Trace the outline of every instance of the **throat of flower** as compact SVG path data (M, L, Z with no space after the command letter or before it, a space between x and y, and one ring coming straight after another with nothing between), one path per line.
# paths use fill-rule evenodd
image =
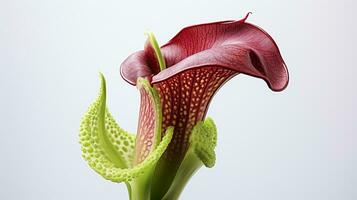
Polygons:
M145 32L146 37L147 36L150 43L155 52L156 57L158 61L160 67L160 71L164 70L166 67L166 65L165 60L161 52L159 45L153 32L149 31Z

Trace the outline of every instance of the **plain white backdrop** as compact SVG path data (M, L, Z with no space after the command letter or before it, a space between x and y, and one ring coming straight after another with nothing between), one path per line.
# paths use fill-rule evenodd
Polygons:
M262 27L273 36L289 69L291 79L288 88L280 93L274 93L269 90L264 81L242 75L237 76L223 87L212 101L208 115L214 118L219 130L216 166L212 169L203 168L192 179L180 199L305 200L357 200L357 132L356 117L357 105L356 56L357 34L355 21L357 5L351 0L319 1L302 0L296 1L250 0L188 1L149 1L33 0L0 0L0 103L0 200L76 200L80 199L95 200L110 200L127 199L125 185L107 182L90 169L82 158L78 138L80 118L97 94L99 84L98 71L103 72L107 79L109 108L123 129L135 132L139 105L139 95L136 88L123 81L119 74L119 64L131 53L142 48L145 40L143 32L148 29L154 31L160 43L164 44L182 28L189 25L220 20L240 19L249 11L254 12L247 21Z

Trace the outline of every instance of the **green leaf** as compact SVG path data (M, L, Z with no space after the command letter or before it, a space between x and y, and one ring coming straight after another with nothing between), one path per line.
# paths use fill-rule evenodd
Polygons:
M126 132L120 128L106 108L106 84L103 74L100 75L101 81L101 87L100 92L96 100L89 108L82 120L80 132L80 143L82 147L82 154L84 159L88 162L89 166L106 179L118 182L119 181L124 181L127 179L125 173L118 173L118 171L130 167L132 162L135 142L135 136Z
M154 150L146 157L144 161L135 166L132 166L134 153L135 136L121 129L110 114L106 108L106 86L104 76L101 74L101 87L100 92L96 100L89 108L82 120L80 131L80 142L82 149L83 158L87 161L90 167L106 179L116 182L124 182L128 183L141 175L151 171L167 147L171 140L173 133L173 127L169 127L166 131L166 133L162 140Z

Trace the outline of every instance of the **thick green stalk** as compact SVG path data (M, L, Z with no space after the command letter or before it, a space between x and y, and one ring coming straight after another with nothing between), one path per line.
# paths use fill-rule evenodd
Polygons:
M162 199L165 200L177 200L186 185L190 179L195 173L198 169L204 165L209 168L214 166L216 157L214 150L216 146L217 138L217 131L214 122L210 117L204 121L198 122L193 129L189 141L190 145L186 153L184 158L179 167L171 185Z
M134 180L130 182L130 184L131 192L129 193L130 197L130 200L150 200L151 190L151 184L153 171L154 167L152 169L147 171L147 173L143 174Z
M179 168L172 184L169 189L165 195L162 199L163 200L177 200L182 192L184 188L190 179L203 165L202 161L198 158L193 149L189 149L189 150L186 154L183 161Z
M172 183L177 171L180 164L177 164L169 161L164 158L166 157L162 157L157 164L154 175L152 187L152 200L161 200L165 194L166 194Z

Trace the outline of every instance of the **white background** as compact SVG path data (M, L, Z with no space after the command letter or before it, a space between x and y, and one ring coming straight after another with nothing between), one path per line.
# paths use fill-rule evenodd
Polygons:
M357 127L356 123L357 99L356 32L357 7L352 0L336 1L314 1L308 0L290 1L234 0L202 1L198 0L164 1L104 1L36 0L30 1L0 0L0 103L0 200L24 199L33 200L127 199L125 185L107 182L90 169L82 158L78 138L80 118L97 94L99 84L98 71L103 72L107 79L109 108L121 126L132 132L136 131L139 96L137 89L123 81L119 74L119 64L131 53L142 48L145 40L143 32L148 29L154 31L160 43L165 43L182 28L189 25L220 20L240 19L249 11L253 12L248 21L264 28L276 41L289 68L291 80L287 89L280 93L274 93L269 90L264 81L250 77L239 75L224 86L212 101L208 115L214 118L219 129L216 166L212 169L203 168L195 175L182 195L182 199L301 200L357 200Z

